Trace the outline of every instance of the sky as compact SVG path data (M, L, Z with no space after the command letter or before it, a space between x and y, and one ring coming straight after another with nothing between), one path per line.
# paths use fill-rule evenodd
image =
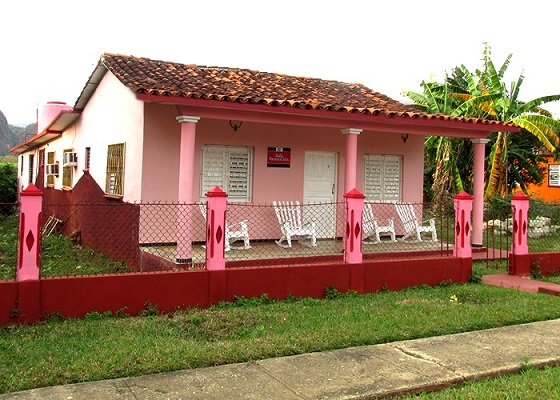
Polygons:
M526 101L542 96L560 93L560 83L557 20L560 3L547 0L524 2L505 0L422 0L379 1L353 0L340 1L310 0L209 0L205 1L177 0L113 0L82 1L9 0L2 3L0 31L0 108L10 124L19 125L36 122L37 107L49 101L63 101L73 106L102 54L108 52L197 65L245 68L262 71L364 84L368 87L401 102L410 103L402 91L419 91L422 80L443 80L445 73L462 64L472 71L482 66L484 42L490 43L493 63L500 67L509 53L513 55L505 80L508 85L523 73L525 78L519 98ZM546 105L556 118L560 118L560 101Z

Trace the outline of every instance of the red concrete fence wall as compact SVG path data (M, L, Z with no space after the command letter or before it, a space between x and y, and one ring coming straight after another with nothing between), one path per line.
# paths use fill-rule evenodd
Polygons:
M147 302L164 312L193 307L207 307L222 301L231 301L234 296L257 297L266 293L270 298L283 299L290 295L297 297L323 297L326 288L332 286L341 292L352 290L362 293L378 292L382 289L396 290L424 284L436 285L444 281L467 283L472 271L472 260L452 257L442 257L435 259L412 258L407 260L366 262L362 264L351 264L337 263L324 265L233 268L217 271L200 270L196 271L163 272L56 278L48 278L35 281L0 281L0 324L11 323L29 323L53 314L74 318L80 318L91 312L122 311L130 315L135 315L142 310Z

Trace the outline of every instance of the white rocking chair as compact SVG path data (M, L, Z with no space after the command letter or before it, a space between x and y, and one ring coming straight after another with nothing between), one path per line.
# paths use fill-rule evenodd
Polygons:
M297 237L300 244L312 247L316 246L316 239L317 235L316 230L316 224L315 219L308 223L304 223L302 218L301 207L299 201L294 202L290 201L279 202L273 201L273 204L280 228L282 236L276 243L281 247L286 248L292 248L292 238ZM305 239L310 239L310 244L304 243ZM284 240L287 244L283 244Z
M430 219L427 221L428 225L423 225L423 222L418 220L415 213L413 204L409 203L398 203L394 205L401 220L406 233L401 240L404 240L410 237L414 237L418 241L422 241L422 233L431 233L432 237L432 241L437 241L437 234L435 224L435 219Z
M378 220L375 218L371 203L365 203L364 206L362 222L362 241L367 244L377 243L381 242L381 234L390 234L390 242L396 242L396 237L393 219L387 219L387 225L382 226L378 224Z
M225 251L236 250L243 250L251 248L250 243L248 228L248 220L242 220L230 226L226 220L225 227ZM206 204L199 204L200 210L205 220L207 219L207 208ZM243 246L232 246L233 243L242 239L244 243ZM231 230L231 227L238 227L240 228L237 230Z

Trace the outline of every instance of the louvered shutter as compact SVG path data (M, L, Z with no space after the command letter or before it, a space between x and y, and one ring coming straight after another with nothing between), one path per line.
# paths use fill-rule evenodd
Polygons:
M251 197L251 163L252 149L247 147L211 146L203 146L201 177L201 197L204 197L207 192L217 186L228 193L228 200L233 201L250 201Z
M227 176L228 181L227 192L230 197L246 201L250 201L249 194L250 194L249 185L250 181L249 176L249 167L250 155L247 148L230 148L229 155L228 171Z
M201 183L201 196L204 196L208 191L212 190L215 186L219 186L223 190L225 190L225 174L226 156L225 147L217 146L205 146L203 149L203 159Z
M552 164L548 166L549 168L548 174L549 180L549 186L560 186L560 164Z
M398 156L367 155L366 154L364 162L365 171L364 176L364 189L366 197L369 201L386 202L397 202L401 201L402 176L402 158Z
M401 158L398 156L385 156L384 163L383 188L384 188L383 195L383 201L392 202L399 202L401 199Z
M382 201L382 183L381 179L383 174L383 160L381 156L367 155L365 161L365 194L368 200L373 201Z

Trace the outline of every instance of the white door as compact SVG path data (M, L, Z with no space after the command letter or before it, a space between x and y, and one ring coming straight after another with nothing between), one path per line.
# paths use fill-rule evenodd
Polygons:
M316 219L317 227L317 233L319 238L334 238L336 233L336 194L337 190L336 186L337 176L337 157L336 153L330 152L307 151L305 154L304 177L304 203L325 203L327 204L314 206L310 210ZM307 222L309 217L304 217Z

